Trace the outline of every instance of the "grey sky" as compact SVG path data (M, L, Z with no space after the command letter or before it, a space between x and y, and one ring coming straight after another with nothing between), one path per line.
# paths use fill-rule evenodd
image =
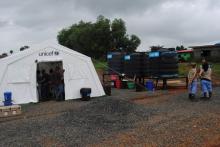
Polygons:
M0 0L0 30L1 34L0 45L0 53L10 50L18 50L23 45L29 45L39 43L47 40L56 41L56 36L59 30L81 20L90 21L95 21L97 16L101 14L109 18L121 18L125 20L127 25L128 33L137 35L141 38L142 43L139 49L144 50L148 49L150 45L163 45L167 47L174 47L182 44L186 46L191 45L214 43L220 41L220 1L218 0L135 0L137 1L129 0L48 0L7 0L9 1Z

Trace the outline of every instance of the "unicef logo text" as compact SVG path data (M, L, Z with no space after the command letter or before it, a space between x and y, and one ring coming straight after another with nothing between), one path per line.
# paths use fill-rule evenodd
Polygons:
M52 51L48 52L44 51L46 52L41 52L40 51L39 56L59 56L60 53L57 51Z

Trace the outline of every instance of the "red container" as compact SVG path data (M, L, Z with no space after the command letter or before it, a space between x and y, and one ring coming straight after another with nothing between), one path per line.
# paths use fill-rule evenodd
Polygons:
M117 79L116 82L116 88L121 89L122 84L121 80Z
M118 78L118 76L116 75L110 75L110 79L113 81L116 81Z

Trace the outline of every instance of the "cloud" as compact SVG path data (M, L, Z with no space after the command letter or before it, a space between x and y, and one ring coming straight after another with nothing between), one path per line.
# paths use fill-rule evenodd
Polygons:
M81 7L85 7L85 5L88 9L96 14L104 14L109 15L122 14L141 13L150 8L161 4L161 2L166 1L167 0L139 0L135 1L131 0L113 0L109 1L105 0L76 0L76 3Z
M0 20L0 28L1 28L8 25L8 22L6 21Z
M190 45L205 44L211 42L220 40L220 29L219 25L220 9L219 10L220 0L138 0L134 1L128 0L113 0L109 1L105 0L40 0L24 0L2 1L0 3L0 29L1 35L5 35L0 41L0 53L6 50L13 49L17 49L21 46L48 40L55 40L57 34L61 29L81 20L90 21L95 21L96 17L100 14L112 19L115 18L121 18L125 20L127 25L128 34L137 34L142 39L142 44L139 49L147 49L152 45L163 45L169 47L173 47L182 44L186 46Z

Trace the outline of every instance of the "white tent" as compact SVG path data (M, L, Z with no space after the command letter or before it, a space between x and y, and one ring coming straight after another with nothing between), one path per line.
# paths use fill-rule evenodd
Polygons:
M46 43L34 46L28 49L2 59L0 59L0 64L1 68L0 73L0 104L4 99L4 92L12 91L12 98L14 104L23 104L32 102L35 103L39 101L37 91L37 82L36 78L37 68L38 63L45 62L62 62L63 68L65 70L64 74L65 92L65 100L81 98L80 91L81 88L91 88L92 90L91 97L99 97L105 95L104 91L94 67L90 57L89 57L60 45L56 44L51 44Z

